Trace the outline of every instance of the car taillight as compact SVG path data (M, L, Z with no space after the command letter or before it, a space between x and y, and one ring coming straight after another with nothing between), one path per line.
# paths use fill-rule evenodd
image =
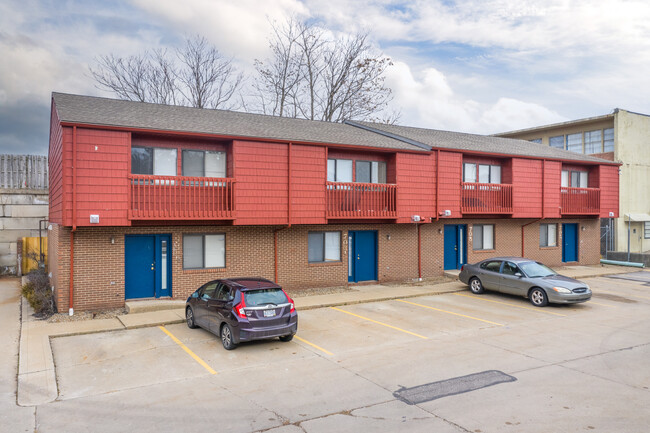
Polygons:
M240 303L234 306L234 309L237 316L241 318L247 318L246 313L244 309L245 308L245 304L243 296L242 295L242 299Z
M464 265L462 265L460 271L461 269L461 273L463 271L464 267Z
M296 312L295 311L295 306L294 302L284 290L283 291L283 292L287 298L289 303L290 303L290 313Z

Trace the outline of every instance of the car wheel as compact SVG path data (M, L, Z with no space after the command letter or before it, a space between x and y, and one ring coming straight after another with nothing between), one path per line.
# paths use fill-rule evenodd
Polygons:
M294 334L288 334L290 335L281 336L279 337L280 341L284 342L288 342L292 340L294 336Z
M475 294L481 294L485 291L480 280L476 277L473 277L469 282L470 290Z
M191 307L187 307L186 310L186 322L188 327L192 329L198 328L194 320L193 311Z
M231 327L227 324L223 324L221 331L221 338L223 346L226 350L234 350L238 345L234 343L232 331Z
M548 305L548 298L546 293L543 289L539 288L532 288L529 294L529 298L532 304L537 307L543 307Z

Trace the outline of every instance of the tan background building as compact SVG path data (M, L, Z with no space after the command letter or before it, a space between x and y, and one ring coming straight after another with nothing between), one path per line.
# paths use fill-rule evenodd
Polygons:
M602 227L603 244L608 240L606 249L622 252L628 252L628 221L630 230L629 249L632 253L650 253L650 116L615 108L612 114L497 134L502 137L523 139L579 153L587 154L621 163L620 174L620 218L609 220L603 218Z

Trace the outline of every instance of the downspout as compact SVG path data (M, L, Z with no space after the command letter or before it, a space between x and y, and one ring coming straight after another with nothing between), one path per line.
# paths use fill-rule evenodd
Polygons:
M422 276L421 255L421 224L417 223L416 224L417 230L418 250L418 280L422 282Z
M439 165L440 157L440 149L437 149L436 162L436 183L435 204L435 208L436 222L439 221L439 180L440 178L439 173L439 169L440 163Z
M292 181L292 144L290 141L288 144L288 182L287 191L288 195L287 220L287 225L283 227L274 230L274 280L277 284L278 280L278 233L283 230L291 228L292 214L292 187L291 189Z
M73 170L72 189L72 229L70 235L70 265L69 288L69 314L71 317L74 313L73 304L74 289L73 291L74 279L74 234L77 227L76 222L76 181L77 169L76 165L77 159L77 127L73 125L72 152L72 166Z
M522 232L522 246L521 257L524 257L525 247L524 238L525 238L524 234L524 230L526 226L533 224L540 221L544 219L545 218L539 218L539 219L532 221L521 226Z

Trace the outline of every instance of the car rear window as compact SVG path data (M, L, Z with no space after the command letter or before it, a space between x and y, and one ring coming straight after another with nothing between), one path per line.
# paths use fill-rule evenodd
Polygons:
M244 292L245 304L252 307L273 304L277 305L287 303L288 301L287 297L281 289L274 288L276 289L264 289L248 291Z

